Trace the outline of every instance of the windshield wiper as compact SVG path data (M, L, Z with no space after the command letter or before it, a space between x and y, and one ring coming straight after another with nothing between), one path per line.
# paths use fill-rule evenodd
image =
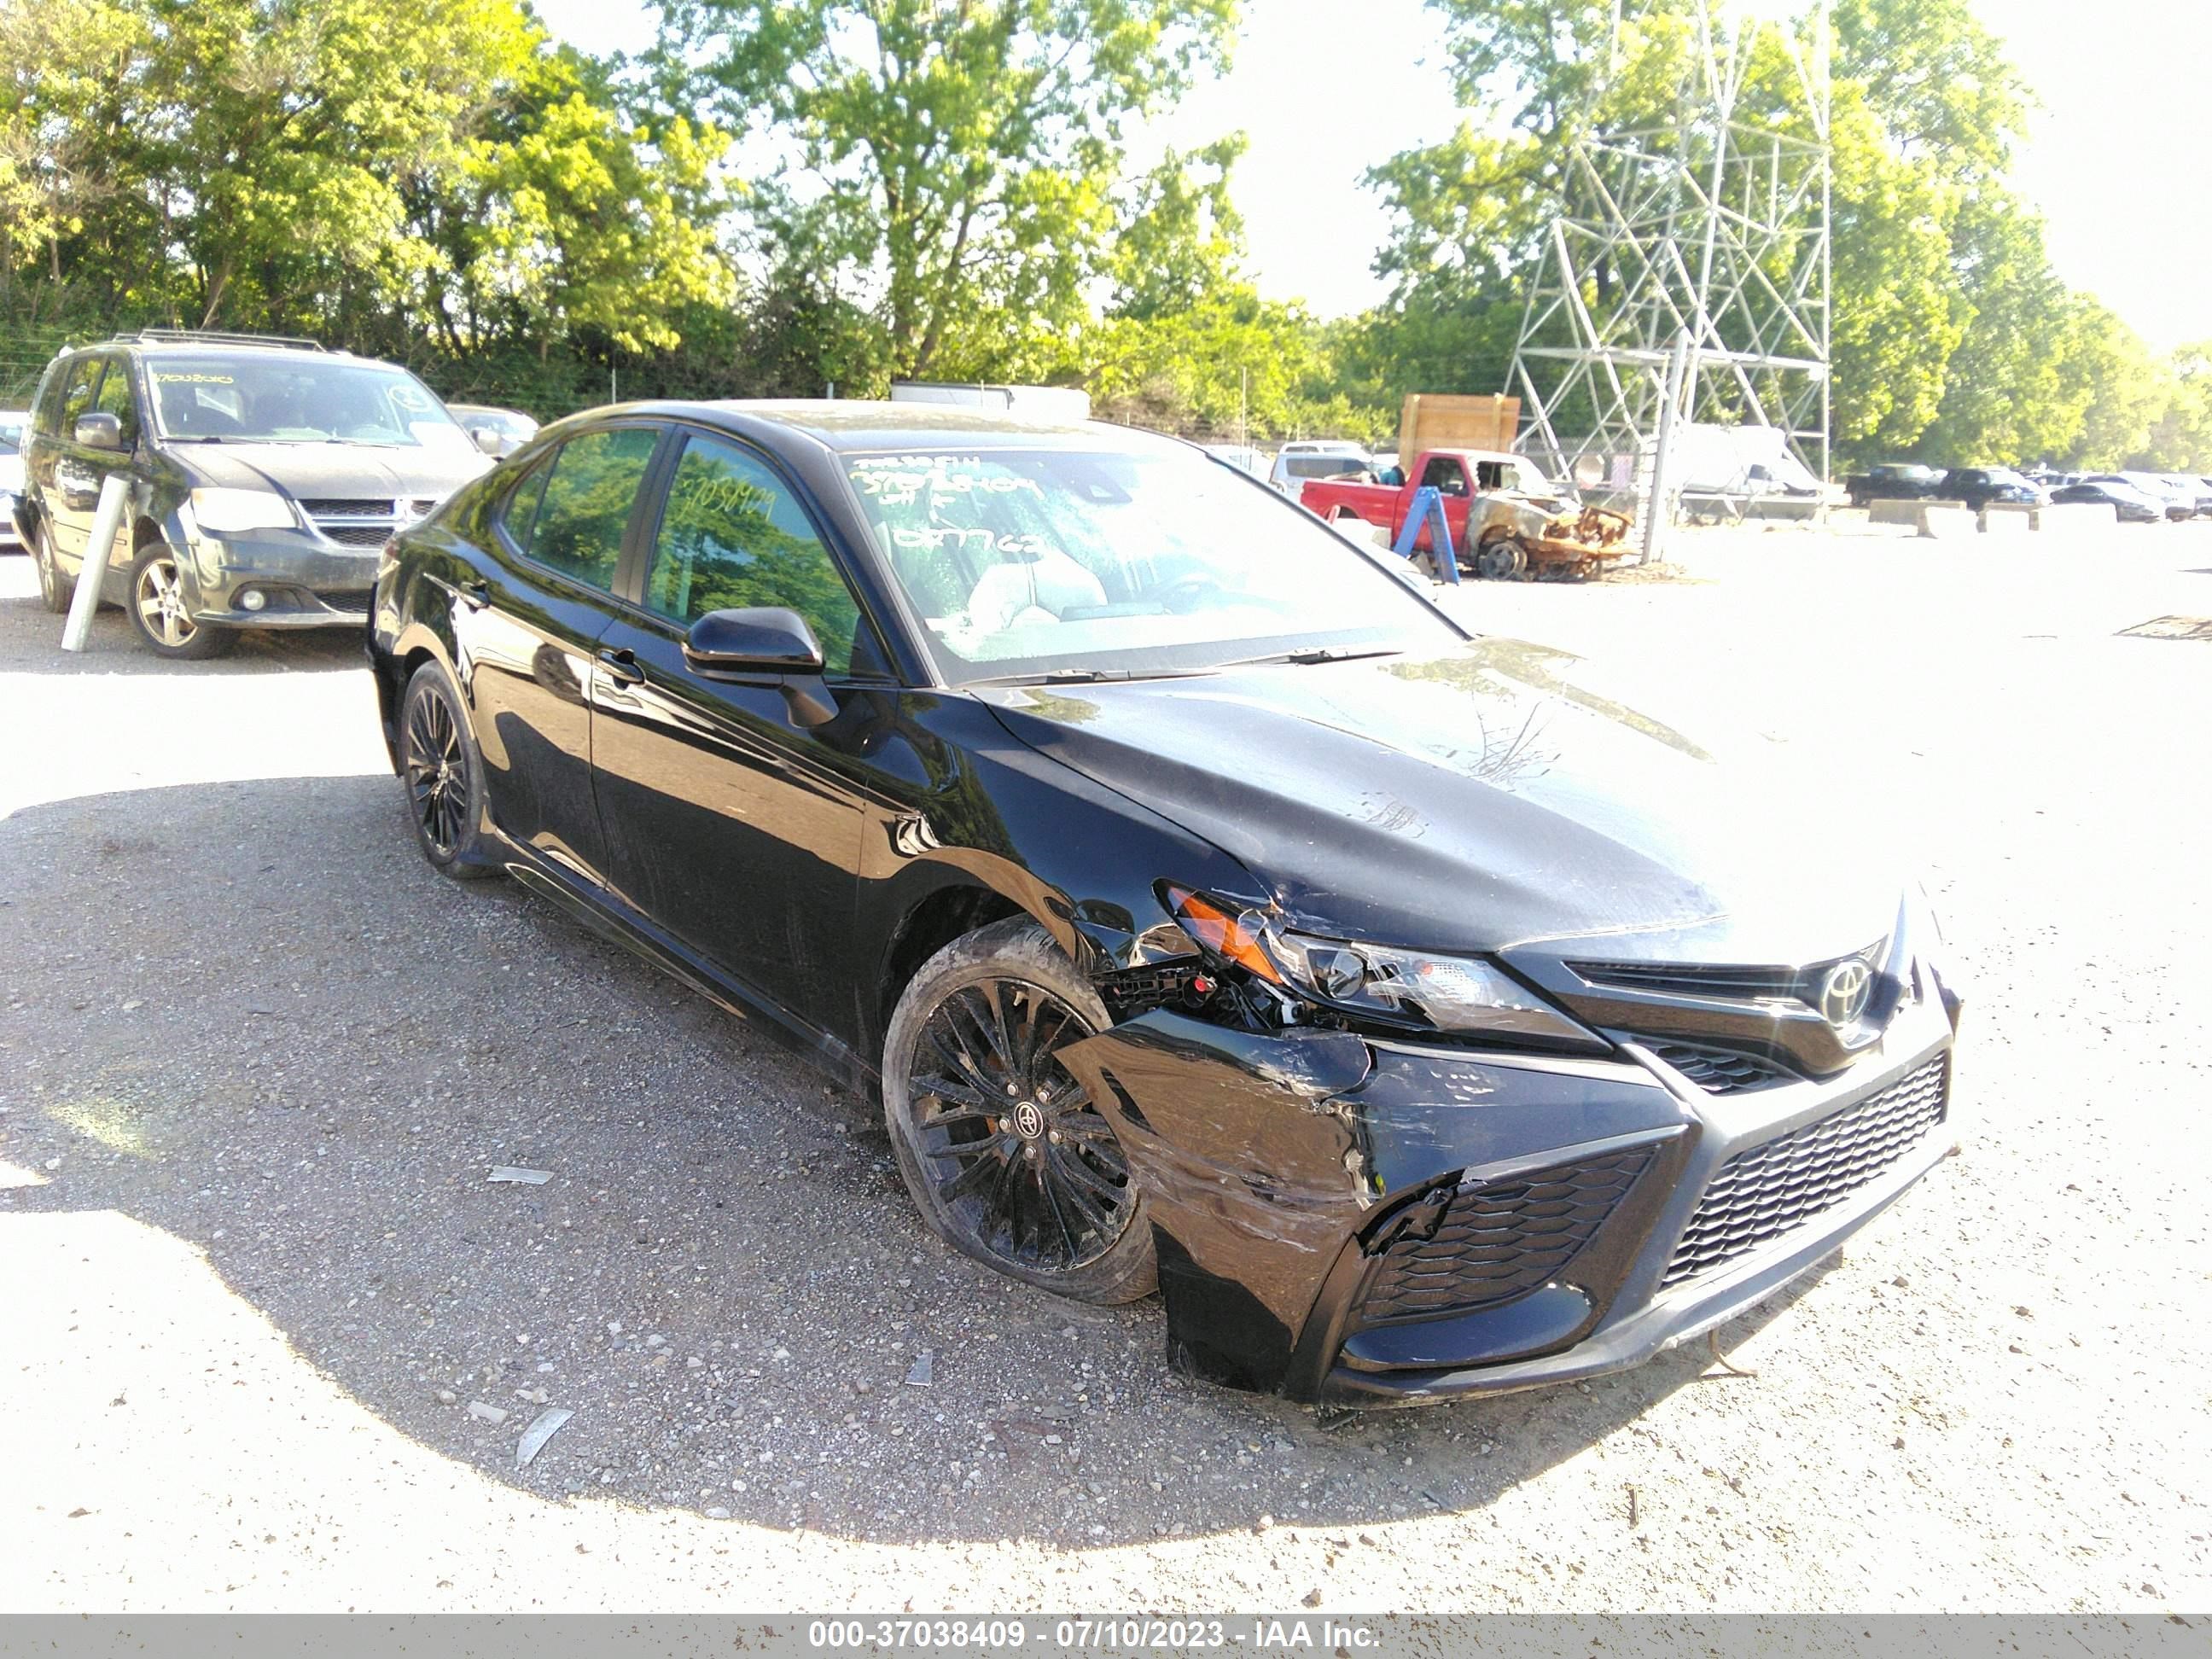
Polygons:
M1312 649L1286 653L1242 660L1229 665L1239 666L1281 662L1302 665L1311 665L1339 661L1404 655L1402 647L1343 648L1336 647L1317 647Z
M1068 684L1164 679L1208 676L1218 671L1207 669L1138 670L1124 668L1055 669L1041 674L1006 675L968 682L975 685Z

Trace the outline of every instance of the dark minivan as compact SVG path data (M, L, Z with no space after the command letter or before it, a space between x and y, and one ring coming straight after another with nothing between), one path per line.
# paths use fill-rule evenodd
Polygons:
M66 611L81 572L104 482L120 474L128 495L100 598L125 608L144 643L163 657L195 659L220 654L244 628L362 627L384 541L490 464L434 394L404 369L297 341L198 332L149 331L58 354L36 392L15 525L38 566L42 598L50 611Z

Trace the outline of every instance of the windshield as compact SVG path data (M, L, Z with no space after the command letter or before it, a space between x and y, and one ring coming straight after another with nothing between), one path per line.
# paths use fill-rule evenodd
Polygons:
M386 447L469 450L471 442L435 397L410 374L389 366L347 359L235 353L203 357L163 355L147 364L157 422L162 434L173 440L235 442L339 442Z
M1042 678L1054 672L1176 674L1285 653L1449 650L1464 637L1415 591L1303 510L1228 471L1188 455L1006 449L847 457L848 476L890 568L927 627L929 647L948 683Z

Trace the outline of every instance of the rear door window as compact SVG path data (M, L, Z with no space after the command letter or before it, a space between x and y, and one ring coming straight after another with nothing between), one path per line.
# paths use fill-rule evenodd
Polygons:
M631 426L585 433L562 445L550 464L524 548L531 559L596 589L613 591L623 545L640 488L660 438L659 429Z

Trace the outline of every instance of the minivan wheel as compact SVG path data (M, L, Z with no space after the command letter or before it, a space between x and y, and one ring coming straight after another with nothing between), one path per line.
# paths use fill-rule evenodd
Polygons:
M886 1123L902 1176L930 1227L950 1245L1015 1279L1082 1301L1109 1304L1138 1299L1154 1288L1157 1273L1151 1231L1125 1156L1108 1121L1054 1055L1061 1049L1108 1028L1104 1005L1041 926L1024 917L982 927L945 947L925 964L901 996L890 1025L882 1074Z
M234 630L198 623L191 617L182 575L175 553L166 543L156 541L142 547L131 566L128 612L143 641L161 656L180 660L203 660L227 653L237 641Z
M441 872L458 879L477 879L496 873L496 865L483 858L480 824L484 796L483 764L457 689L447 671L434 660L422 664L407 683L401 704L401 772L410 820L424 858Z
M70 610L76 584L62 575L51 544L51 532L42 520L36 528L31 552L38 574L41 601L46 611L63 615Z

